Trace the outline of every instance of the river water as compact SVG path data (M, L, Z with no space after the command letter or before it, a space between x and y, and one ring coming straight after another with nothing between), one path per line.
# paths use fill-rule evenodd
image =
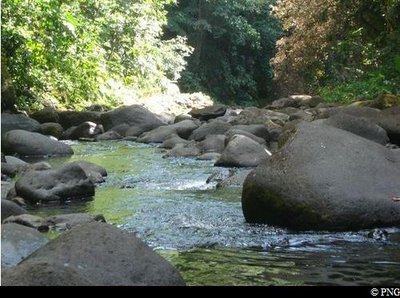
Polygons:
M61 206L42 207L32 210L34 214L45 216L62 213L85 212L93 214L102 213L108 222L137 235L178 269L188 285L394 285L400 285L400 230L395 228L387 229L387 239L376 240L368 236L371 231L336 233L311 232L297 233L265 225L252 225L245 223L241 208L241 185L219 188L213 183L206 183L211 174L224 175L228 169L214 167L212 162L189 159L164 159L162 149L153 146L121 141L122 142L72 143L75 154L70 158L48 160L55 168L65 162L83 159L106 167L109 174L104 184L97 186L94 200L68 203Z

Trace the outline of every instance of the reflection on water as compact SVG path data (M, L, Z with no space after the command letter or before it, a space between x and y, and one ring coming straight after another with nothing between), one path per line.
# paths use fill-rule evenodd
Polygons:
M215 184L206 184L207 178L213 174L226 171L226 169L213 167L211 162L198 161L190 159L163 159L160 149L151 146L126 142L106 142L102 143L73 143L75 155L67 159L50 159L49 162L55 167L60 166L64 161L83 159L102 165L108 170L109 175L105 183L97 187L95 199L88 202L75 202L70 204L36 209L34 213L42 216L75 212L103 213L107 221L137 235L175 265L190 285L365 285L396 284L400 279L400 233L398 229L388 229L389 235L387 241L377 241L368 237L368 231L341 233L296 233L264 225L251 225L244 222L240 203L241 191L239 187L215 188Z

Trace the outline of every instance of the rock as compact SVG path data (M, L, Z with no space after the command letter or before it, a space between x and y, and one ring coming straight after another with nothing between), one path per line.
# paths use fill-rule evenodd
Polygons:
M221 156L221 154L220 153L212 152L208 152L210 153L205 153L201 155L196 158L198 160L208 161L209 160L216 162Z
M352 116L348 114L342 113L338 113L323 121L325 124L341 129L345 130L380 144L385 145L389 140L388 136L385 130L379 126L364 118Z
M216 186L217 188L226 187L241 187L243 184L246 178L251 171L246 169L247 170L236 171L233 173L228 177L218 182Z
M191 120L194 118L191 115L187 114L181 114L177 116L176 116L174 120L174 123L176 123L186 120Z
M289 119L290 121L297 120L307 121L310 122L314 120L314 116L311 112L302 110L299 110L299 111L289 116Z
M55 156L72 155L73 151L70 146L61 142L53 140L49 138L38 133L35 133L22 130L13 130L5 133L4 140L2 146L3 151L6 153L12 154L16 153L21 156Z
M77 165L81 167L84 171L87 177L94 183L101 183L105 181L103 177L105 177L109 174L107 174L107 170L103 167L93 163L83 160L80 160L69 163L69 165Z
M223 134L232 126L228 123L223 122L216 120L204 124L195 130L194 130L192 134L190 135L189 140L201 141L205 139L207 135L218 134Z
M9 217L11 216L15 216L23 214L27 214L27 211L19 206L15 203L8 200L1 199L1 219L4 220Z
M269 120L279 125L283 125L289 120L289 116L285 114L265 109L261 109L253 107L249 107L242 111L234 120L230 122L233 125L247 125L260 124L264 124Z
M190 111L189 114L193 117L198 119L202 121L207 121L211 119L217 118L225 115L226 111L227 111L227 107L223 105L213 105L215 106L210 106L203 108L199 109L195 108Z
M267 141L270 139L270 135L267 127L263 124L259 124L255 125L236 125L232 126L231 130L236 130L245 131L251 134Z
M94 196L95 190L94 184L92 182L79 164L73 163L72 164L68 164L57 170L35 171L28 171L16 181L15 188L17 195L32 203L40 202L59 201L63 201L71 199L75 199L86 198Z
M226 135L226 140L230 140L234 135L241 135L245 136L262 145L266 145L266 143L265 139L258 137L249 132L238 129L231 129L227 131L225 135Z
M104 129L103 126L95 123L93 122L87 121L80 124L71 132L70 139L73 140L77 140L83 138L93 138L97 135L104 133Z
M266 107L269 109L282 109L288 107L292 107L296 108L301 107L315 107L322 102L322 100L319 96L301 95L292 95L287 98L282 98L271 103L273 104L270 105Z
M114 140L122 139L122 136L116 132L112 130L109 131L104 133L96 136L95 139L97 141Z
M192 142L184 139L183 139L176 134L171 134L160 146L160 148L172 149L173 148L177 145L180 144L187 144Z
M107 222L102 214L94 215L94 216L89 214L83 213L75 213L73 214L65 214L48 217L42 221L43 223L53 229L60 230L68 230L74 227L79 225L84 224L95 222Z
M2 179L1 184L1 200L6 199L8 192L13 188L15 183L13 182L3 181Z
M1 261L2 273L5 268L11 267L16 265L35 251L46 244L48 241L46 237L36 230L25 226L13 223L7 224L1 224Z
M169 157L195 157L200 155L201 153L194 142L190 142L192 143L182 144L178 144L166 154L163 156L164 158Z
M45 135L48 135L53 136L58 139L60 139L62 136L64 131L63 127L59 124L57 123L53 123L48 122L41 124L41 133Z
M29 116L33 119L34 119L40 123L58 123L59 121L59 117L58 113L54 108L50 107L46 107L41 110L33 113Z
M242 206L244 215L247 222L275 225L295 230L355 230L379 227L400 225L400 204L392 199L400 196L400 161L393 151L373 142L346 131L325 125L304 122L299 124L284 147L256 169L249 174L244 184L242 196Z
M215 163L216 166L239 167L254 167L269 157L265 147L245 136L241 135L234 135L230 140L228 144L222 154L220 159Z
M78 126L83 123L86 122L91 122L99 124L102 124L101 116L102 114L101 112L83 111L61 111L63 112L59 112L59 122L65 130L73 126Z
M60 139L63 140L71 140L71 135L73 131L78 127L76 126L71 126L71 127L65 130L62 135Z
M4 270L2 274L2 285L49 285L49 277L51 285L62 286L81 284L88 284L98 286L181 286L185 284L179 273L164 259L154 252L137 237L108 224L102 223L90 223L75 227L68 231L38 250L18 266Z
M129 125L124 123L125 124L121 124L113 127L108 131L113 131L119 134L120 136L125 137L127 131L130 127Z
M198 128L198 125L193 122L195 121L189 120L185 120L175 124L166 126L161 126L155 129L145 133L139 137L137 141L143 143L162 143L172 135L176 134L185 139L187 139L194 130Z
M1 116L1 132L2 138L8 132L12 130L23 130L33 132L40 132L41 128L39 123L36 120L29 118L22 114L16 114L2 113Z
M116 109L112 111L105 113L101 115L102 122L106 130L108 130L115 126L122 124L126 124L130 126L139 128L141 132L149 131L156 128L167 124L159 119L156 115L152 113L145 108L141 106L137 105L133 105L129 106L123 106ZM129 134L129 136L139 136L135 135Z
M6 278L2 283L3 285L14 286L89 286L93 286L93 284L79 274L79 270L74 269L63 264L43 262L32 262L28 263L23 263L18 266L7 271Z
M23 214L21 215L11 216L7 218L3 221L4 224L11 223L19 224L24 226L32 228L37 229L42 226L44 221L41 217L28 214Z
M226 136L224 135L208 135L205 140L202 141L197 144L197 148L199 148L202 154L207 153L221 153L223 152L225 148L225 144Z

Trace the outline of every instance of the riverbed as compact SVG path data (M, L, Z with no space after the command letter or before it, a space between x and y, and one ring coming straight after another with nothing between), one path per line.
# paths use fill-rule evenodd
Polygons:
M71 158L54 158L47 161L55 168L66 162L82 159L104 166L108 172L106 182L96 187L96 194L94 199L36 208L31 212L37 215L46 216L63 213L84 212L93 214L102 213L108 222L136 235L169 261L178 269L188 285L398 285L400 278L400 229L394 228L385 229L388 233L386 239L375 239L370 236L370 230L344 233L320 232L293 232L265 225L252 225L245 223L241 208L241 185L217 187L216 182L206 182L210 176L224 176L230 170L213 166L213 162L181 158L163 158L163 150L154 146L125 141L96 142L72 142L75 153Z

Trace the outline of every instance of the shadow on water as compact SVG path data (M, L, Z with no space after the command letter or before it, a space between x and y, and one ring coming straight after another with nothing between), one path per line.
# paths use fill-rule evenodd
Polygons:
M345 233L296 233L265 225L252 225L245 223L241 208L241 187L230 187L216 188L214 183L205 183L211 174L225 174L227 169L213 167L213 163L188 159L163 159L160 149L153 146L126 142L103 142L99 143L73 143L75 154L68 161L83 159L104 166L108 171L107 181L96 188L95 200L34 209L34 213L42 216L74 212L103 213L108 222L115 224L122 229L136 234L176 266L188 284L195 285L365 285L396 284L400 279L400 233L398 229L388 229L389 235L386 241L377 241L368 237L368 231ZM67 159L49 159L49 163L57 168Z

